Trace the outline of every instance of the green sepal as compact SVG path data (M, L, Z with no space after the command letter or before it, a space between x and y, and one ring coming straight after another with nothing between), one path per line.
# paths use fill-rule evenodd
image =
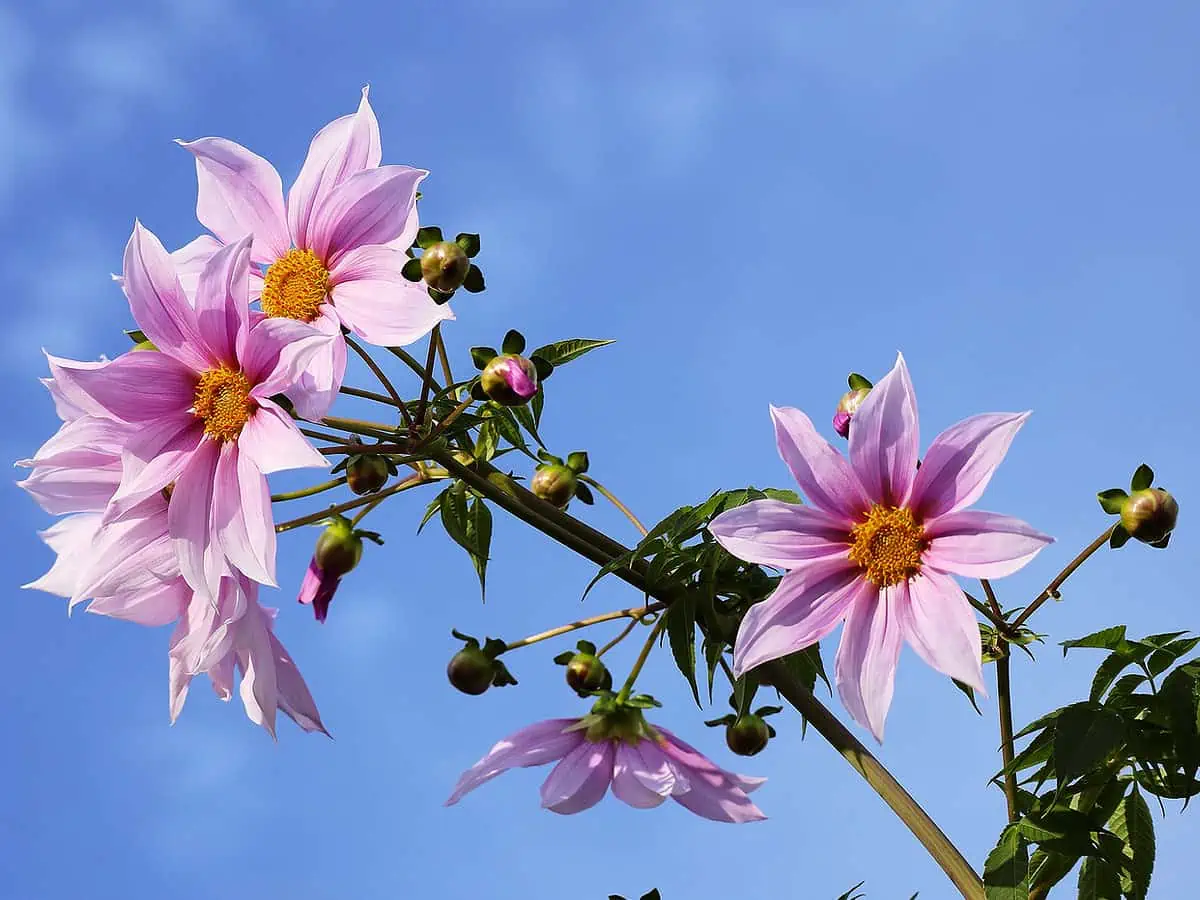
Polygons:
M129 338L132 343L136 345L145 342L149 340L143 331L134 329L136 330L125 330L124 332Z
M566 461L566 466L577 474L582 474L588 472L589 463L588 454L584 451L576 451L569 454Z
M453 292L444 292L428 286L427 292L431 299L438 305L443 305L450 300L453 295Z
M537 452L538 459L547 464L552 465L563 465L563 460L559 457L550 453L544 449L539 449Z
M464 252L470 258L476 257L480 250L480 238L478 234L470 233L460 233L455 237L455 242Z
M471 382L470 395L474 400L481 401L485 401L489 399L483 389L480 381L477 379Z
M1130 534L1121 524L1117 524L1113 530L1109 540L1109 545L1111 549L1118 549L1126 544L1130 538Z
M586 505L594 505L595 501L590 489L588 486L582 483L577 483L575 489L575 498Z
M1150 466L1142 463L1135 471L1132 477L1130 490L1134 492L1147 489L1152 485L1154 478L1154 473Z
M482 272L477 265L472 264L469 269L465 277L462 285L463 289L471 293L478 293L484 291L486 286Z
M1119 488L1115 488L1098 492L1097 498L1103 510L1110 515L1120 515L1123 503L1127 499L1128 495L1125 490Z
M473 363L477 369L482 371L492 359L499 355L494 348L482 346L470 348L470 353Z
M510 329L505 335L502 342L502 352L506 354L520 355L526 347L526 342L524 336L518 331L514 329Z
M517 680L511 673L505 664L501 661L497 659L493 663L494 674L491 686L500 687L519 684Z
M873 388L873 384L867 379L859 373L851 373L848 378L848 385L851 390L869 390Z
M407 261L402 268L402 276L409 281L414 283L422 281L423 276L420 258L414 258Z
M728 726L734 724L737 718L735 714L728 714L719 718L704 721L704 724L709 727L713 727Z
M421 249L426 249L444 240L440 227L436 226L426 226L419 229L417 234L415 246Z
M567 665L575 656L577 652L568 650L560 653L553 658L553 662L558 665Z

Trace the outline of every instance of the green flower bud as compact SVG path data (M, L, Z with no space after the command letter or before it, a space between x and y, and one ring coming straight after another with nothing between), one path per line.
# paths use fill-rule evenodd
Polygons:
M454 242L442 241L425 249L420 258L420 266L423 279L431 287L444 293L450 293L462 286L471 266L470 260L463 248Z
M317 541L314 551L313 559L323 572L338 579L353 570L361 559L363 546L361 536L356 534L349 520L339 516L329 523Z
M528 359L517 354L502 354L494 357L487 363L480 376L480 387L487 398L501 405L510 407L524 405L538 392L538 375L534 364Z
M762 751L766 746L770 737L770 728L763 718L754 714L748 713L726 726L726 742L728 746L735 754L743 756L752 756Z
M381 489L386 483L389 477L389 469L385 459L377 455L359 455L351 458L346 468L347 483L352 491L358 495L373 493Z
M567 664L566 679L569 686L579 694L585 696L594 690L610 690L612 686L612 674L599 658L593 654L581 652L575 654Z
M481 695L491 686L495 675L493 659L477 646L468 646L457 652L451 659L447 667L447 673L450 683L459 691L469 695Z
M578 482L575 472L565 465L557 464L539 465L530 483L530 489L536 496L560 508L564 508L574 496L577 488Z
M1172 532L1176 525L1178 513L1178 503L1172 495L1160 488L1148 488L1132 492L1123 502L1120 513L1121 525L1130 536L1142 542L1150 544L1162 541Z

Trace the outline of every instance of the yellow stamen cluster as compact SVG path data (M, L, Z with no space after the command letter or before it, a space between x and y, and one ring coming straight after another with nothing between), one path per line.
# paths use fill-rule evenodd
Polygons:
M193 411L196 416L204 421L206 434L215 440L222 441L236 440L257 405L250 395L251 384L243 373L226 368L207 370L201 375L196 388Z
M267 316L289 318L311 323L318 317L320 305L326 301L329 287L329 272L322 262L312 251L293 248L269 266L265 275L261 299L262 310Z
M851 528L849 559L864 569L867 580L881 587L890 586L911 578L920 573L922 555L928 546L923 527L915 520L910 509L873 505L864 521Z

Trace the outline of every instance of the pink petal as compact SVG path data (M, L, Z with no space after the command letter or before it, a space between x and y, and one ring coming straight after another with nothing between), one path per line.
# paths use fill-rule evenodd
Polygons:
M876 591L861 575L861 570L844 559L813 562L784 576L775 590L764 600L751 606L742 620L734 646L734 672L738 677L757 666L807 648L827 635L844 619L855 602L870 600Z
M75 371L71 379L73 384L92 398L106 414L125 421L144 425L189 410L194 403L197 378L193 372L165 353L138 351L124 354L103 369Z
M97 513L83 513L65 517L45 530L38 532L39 536L57 556L50 570L39 578L21 586L26 589L34 589L69 599L75 592L75 587L90 561L91 546L102 517Z
M836 555L845 558L848 552L848 532L844 522L817 509L770 499L763 499L750 502L722 513L709 524L709 531L730 554L745 561L782 569L793 569L812 559Z
M911 505L921 518L928 519L965 509L981 497L1019 429L1030 415L1026 413L993 413L974 416L952 425L935 438L924 459L915 481Z
M287 203L287 219L293 243L298 247L310 247L309 224L316 207L350 176L366 169L378 167L381 159L381 144L377 119L368 101L368 89L364 87L357 112L334 120L320 130L314 138L300 173L289 192Z
M878 742L882 743L886 718L893 694L895 672L904 632L896 607L896 590L886 588L879 593L878 600L851 604L835 660L835 679L838 692L846 709L856 721L869 729Z
M191 587L205 598L215 597L219 586L221 563L212 531L211 511L220 446L217 442L205 439L201 443L176 481L168 511L168 527L178 553L181 573Z
M585 742L570 752L551 771L541 789L542 806L559 814L574 814L590 808L598 803L607 791L613 774L614 748L612 740L598 743Z
M213 254L201 271L195 296L196 316L202 337L215 359L229 368L235 367L241 355L240 350L247 338L249 306L248 291L248 275L251 238L248 236L239 241L229 244Z
M17 482L17 485L29 493L43 510L53 515L72 513L97 512L104 510L112 497L120 478L120 467L112 466L103 468L84 468L36 467L27 479Z
M271 400L259 400L259 407L246 423L237 442L239 449L264 476L278 471L308 467L328 468L330 462L317 451L300 432L294 421Z
M935 670L959 681L986 695L982 674L982 655L980 631L974 613L963 592L951 577L927 566L918 577L897 586L897 600L896 607L904 637L922 659Z
M243 371L253 386L251 393L255 398L265 398L288 391L297 384L303 372L313 357L331 338L307 323L287 318L264 318L250 329L240 359Z
M370 244L384 244L398 237L406 224L413 206L418 185L429 173L424 170L401 166L389 165L365 170L352 175L331 193L314 212L309 223L310 249L331 268L336 265L341 255L357 247Z
M657 728L667 742L661 746L661 752L674 764L678 783L672 797L691 812L714 821L737 823L762 820L767 818L746 795L761 786L766 779L738 775L722 769L698 751L664 728Z
M212 520L220 546L229 562L249 578L269 586L277 586L275 579L276 538L269 491L265 477L246 454L239 453L239 444L230 442L222 445L215 475Z
M276 711L278 707L278 687L271 640L265 614L255 601L252 607L239 623L237 660L242 671L240 693L247 716L256 724L262 726L274 739Z
M123 472L120 486L114 495L105 515L106 521L114 521L124 516L147 498L161 491L180 476L204 438L204 424L190 413L184 413L163 419L131 437L122 457Z
M330 304L324 304L321 308L321 316L310 324L328 336L328 341L312 354L303 370L299 374L298 382L288 391L288 397L292 402L296 413L302 418L312 421L318 421L327 414L337 399L344 378L346 366L346 345L341 332L341 323L336 312Z
M1023 567L1042 549L1053 542L1052 538L1037 531L1026 523L1013 517L982 511L966 510L941 516L926 524L926 532L930 545L923 558L926 564L950 573L973 578L999 578L1009 575Z
M870 501L850 464L816 431L810 419L798 409L772 407L770 409L775 428L778 450L810 504L833 516L849 521L856 519L870 507Z
M92 467L106 465L120 459L122 448L133 430L124 423L116 420L88 415L84 415L63 424L55 434L40 447L32 459L17 462L17 466Z
M306 732L320 732L328 735L312 696L299 670L286 649L274 634L270 632L269 637L272 655L274 660L277 691L277 701L279 708Z
M540 722L526 727L500 741L481 759L460 777L446 805L455 805L468 793L511 768L537 766L562 758L585 741L581 731L568 732L564 730L578 723L578 718L559 718Z
M227 702L232 698L236 659L233 653L228 653L212 665L206 672L215 695L221 700Z
M191 592L186 583L179 579L136 594L125 594L93 600L87 607L87 612L131 622L149 627L160 627L176 621L186 608Z
M197 219L224 244L236 242L249 234L253 235L252 262L267 264L285 254L290 247L280 176L270 163L240 145L222 138L204 138L179 144L195 156L198 182Z
M191 298L195 296L201 272L210 257L223 245L210 235L204 233L169 255L179 282L186 296Z
M903 357L899 353L894 368L870 391L855 414L849 438L849 449L851 464L867 494L878 503L893 507L904 506L908 501L916 474L919 440L916 398Z
M196 316L180 283L170 256L154 234L135 221L132 234L125 248L122 285L134 319L138 326L162 353L193 371L202 371L210 366L211 361L196 320ZM150 357L158 354L144 352L136 355Z
M401 270L408 257L401 251L382 246L359 246L343 255L331 272L331 299L341 321L367 342L380 346L406 346L425 336L440 322L455 319L448 305L435 303L422 283L414 283L403 277Z
M633 746L621 741L616 748L613 770L612 789L614 796L631 807L642 809L654 808L662 804L671 794L675 784L674 772L665 756L655 748L652 741L643 741ZM642 753L643 748L647 749L647 754Z
M57 415L66 422L84 415L106 416L110 414L77 385L74 375L80 371L93 371L105 368L111 364L110 360L89 362L72 360L58 357L45 353L52 378L42 380L50 392L55 405Z
M159 498L152 511L126 520L105 525L94 536L88 564L81 573L72 596L73 603L92 597L101 597L142 592L158 587L178 576L177 556L167 531L167 502Z

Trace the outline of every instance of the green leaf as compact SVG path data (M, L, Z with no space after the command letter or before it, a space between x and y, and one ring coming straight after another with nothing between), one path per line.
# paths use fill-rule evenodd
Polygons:
M495 454L499 439L499 427L494 419L487 417L479 427L474 446L474 456L478 459L486 461L491 460Z
M736 708L738 718L745 716L749 712L759 685L758 680L749 672L736 680L731 704Z
M584 339L579 338L556 342L537 348L530 354L530 358L535 356L540 357L555 366L559 366L578 358L594 349L612 344L613 340Z
M444 240L440 227L436 226L427 226L419 229L416 240L416 246L422 249L426 249Z
M470 353L473 363L478 370L483 370L491 360L498 355L497 351L491 347L482 346L470 348Z
M803 502L801 498L795 491L788 489L764 488L762 492L769 498L796 505L802 505Z
M419 258L408 259L402 268L402 276L407 280L414 283L422 281L423 277L421 262Z
M545 445L538 432L537 424L534 419L533 415L526 404L521 406L510 407L512 414L521 425L535 440L539 446L544 447Z
M1090 857L1085 859L1079 873L1078 882L1078 900L1122 900L1121 881L1118 869L1107 862L1097 857Z
M524 336L518 330L512 329L505 334L502 343L502 352L505 354L520 354L524 351L526 344Z
M587 472L589 467L589 461L588 454L583 451L576 451L569 454L566 461L566 466L577 474L582 474Z
M861 881L853 886L847 891L840 895L836 900L863 900L867 895L859 892L866 881Z
M536 453L537 458L544 463L555 465L562 465L563 463L562 459L543 448L538 450Z
M530 406L536 426L540 427L540 420L543 412L545 393L539 384L538 390L530 401Z
M1124 501L1128 495L1123 489L1115 488L1102 491L1096 495L1102 508L1105 512L1114 515L1119 515Z
M464 252L470 258L476 257L480 250L480 238L478 234L470 233L460 233L455 237L455 242Z
M486 573L492 533L492 516L489 506L480 498L475 498L471 505L467 525L468 533L473 543L479 548L478 552L471 552L471 560L479 579L481 587L481 599L486 599Z
M1119 522L1114 528L1110 536L1109 545L1111 549L1118 549L1130 540L1130 534Z
M539 382L543 382L550 377L554 370L554 365L542 357L535 354L529 358L535 369Z
M472 263L465 277L462 285L463 289L471 293L478 293L484 291L486 287L485 281L481 269L476 265Z
M422 518L418 527L417 531L418 535L428 522L440 509L444 495L451 489L447 488L431 501L426 510Z
M667 631L671 650L677 666L688 682L698 707L702 706L696 678L695 617L696 606L694 597L689 594L673 602L666 612L667 618Z
M1155 861L1156 847L1153 821L1148 805L1135 785L1128 795L1124 797L1106 826L1123 844L1124 870L1121 874L1121 885L1123 893L1132 900L1144 900L1148 891Z
M702 647L707 669L707 683L709 704L712 703L715 673L725 648L725 642L706 637L702 643Z
M871 382L859 373L851 373L848 378L848 385L851 390L869 390L874 386Z
M1150 488L1154 479L1154 473L1150 466L1143 463L1136 469L1131 481L1131 491L1138 491Z
M641 897L640 900L661 900L660 892L656 889L652 889Z
M961 682L956 679L952 679L953 684L969 699L977 714L983 715L976 701L973 688Z
M1126 738L1126 724L1119 714L1101 706L1087 702L1071 705L1062 710L1055 724L1053 759L1054 773L1060 790L1073 779L1090 771L1123 746Z
M1190 674L1184 666L1172 671L1164 680L1158 694L1156 703L1162 710L1169 725L1179 761L1189 777L1195 777L1200 764L1200 680Z
M1081 638L1062 642L1063 652L1065 658L1069 649L1078 648L1097 648L1114 650L1121 646L1125 640L1126 626L1114 626L1093 633Z
M985 863L983 877L987 900L1028 900L1029 894L1028 874L1029 864L1027 844L1016 825L1009 825L1003 831L997 845L989 854Z

